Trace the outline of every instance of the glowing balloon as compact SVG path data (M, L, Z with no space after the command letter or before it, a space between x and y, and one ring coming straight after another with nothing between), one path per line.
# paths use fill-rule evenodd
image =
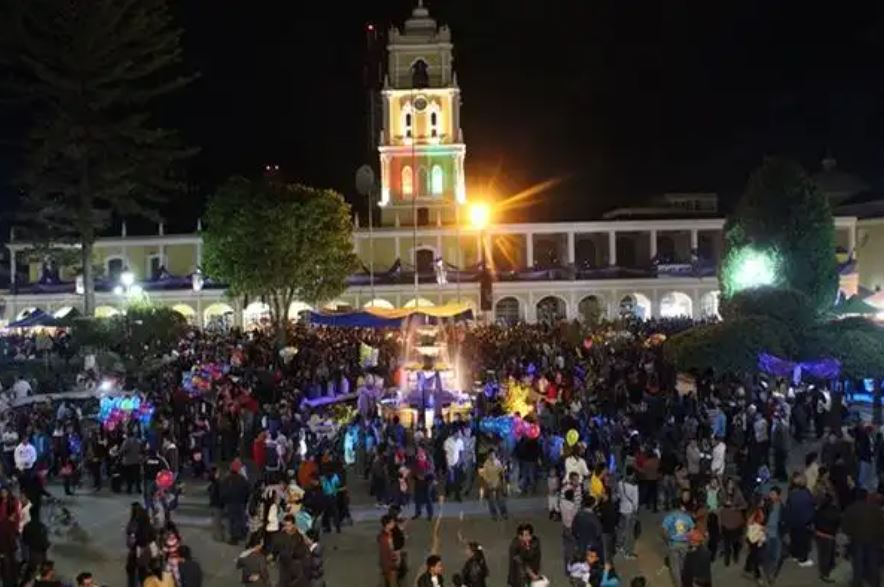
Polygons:
M566 441L568 446L574 446L579 440L579 434L576 429L572 429L567 432L566 437Z
M157 486L161 489L166 490L170 489L173 486L175 478L174 474L168 469L164 469L157 473L155 481Z

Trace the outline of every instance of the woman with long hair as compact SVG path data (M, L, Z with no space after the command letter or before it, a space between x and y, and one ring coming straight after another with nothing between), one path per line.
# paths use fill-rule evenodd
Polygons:
M463 567L461 575L464 587L486 587L486 583L489 573L483 549L479 543L471 540L467 545L467 559Z
M156 543L156 533L152 525L149 514L139 501L131 504L130 517L126 527L126 543L129 550L126 563L127 587L139 587L147 577L152 559L160 553Z

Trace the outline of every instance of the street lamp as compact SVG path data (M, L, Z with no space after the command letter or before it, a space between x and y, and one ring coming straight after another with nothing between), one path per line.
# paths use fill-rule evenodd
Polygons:
M491 216L491 210L489 205L485 203L474 203L470 205L469 214L469 218L472 227L482 232L487 227L490 222Z
M129 270L125 270L120 276L120 281L123 286L127 289L131 288L135 281L135 276L133 272Z
M471 226L479 232L479 254L480 280L480 310L484 312L492 309L492 286L491 277L486 266L485 255L484 232L491 220L491 207L486 203L477 202L472 204L469 209L469 218Z

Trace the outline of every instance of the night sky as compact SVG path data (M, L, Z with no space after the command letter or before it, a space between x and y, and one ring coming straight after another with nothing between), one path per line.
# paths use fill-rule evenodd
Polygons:
M828 149L837 157L840 169L857 173L879 189L884 181L884 10L876 2L788 3L765 0L736 2L539 0L427 0L432 16L453 28L456 68L464 99L462 121L467 147L467 170L469 189L507 195L552 177L564 180L521 214L523 218L566 220L591 219L605 210L668 191L717 191L729 202L740 192L749 172L767 154L788 154L814 172ZM367 2L174 2L185 36L186 59L203 77L163 106L162 122L179 126L189 142L203 151L188 167L194 194L175 205L177 216L195 218L205 196L224 177L237 172L255 176L266 162L278 163L287 178L340 190L354 201L353 172L366 158L366 108L362 82L365 25L371 22L385 30L390 21L401 25L415 3L408 0L375 0ZM7 148L4 167L8 176L16 156Z

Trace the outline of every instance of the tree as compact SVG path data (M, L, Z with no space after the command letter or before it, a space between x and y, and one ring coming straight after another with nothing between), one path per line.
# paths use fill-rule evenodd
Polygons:
M341 195L333 191L263 179L254 181L241 177L234 177L227 181L209 202L203 236L205 272L213 278L227 284L231 294L263 299L268 303L272 321L280 336L284 336L284 327L291 303L297 300L313 304L333 299L345 290L347 277L359 264L353 251L350 209Z
M731 319L718 323L694 327L672 337L664 343L664 356L680 370L702 372L710 369L717 375L742 375L757 372L758 353L765 352L784 357L791 357L796 352L796 341L780 322L761 316L746 316Z
M760 316L769 318L780 322L782 327L788 330L797 338L806 329L812 326L815 318L815 310L808 297L798 290L785 288L765 287L760 287L741 291L735 294L721 305L722 317L726 320L750 316Z
M822 311L834 304L838 286L838 276L836 263L834 223L827 199L799 165L790 161L770 157L754 172L735 211L727 220L725 226L725 249L719 277L724 301L730 298L747 285L746 273L754 273L762 278L761 285L780 285L798 290L807 295L816 311ZM775 271L771 272L767 266L770 259L777 259Z
M10 0L3 31L7 58L14 67L10 87L28 104L32 125L26 141L26 164L20 181L24 197L18 219L33 241L79 244L84 282L84 314L91 315L94 309L94 275L91 261L94 241L115 217L130 215L155 217L155 207L164 195L181 187L169 174L171 165L195 151L179 147L176 132L151 126L145 104L188 83L193 77L176 77L170 72L181 60L180 30L174 26L165 0L92 0L85 2L50 0Z

